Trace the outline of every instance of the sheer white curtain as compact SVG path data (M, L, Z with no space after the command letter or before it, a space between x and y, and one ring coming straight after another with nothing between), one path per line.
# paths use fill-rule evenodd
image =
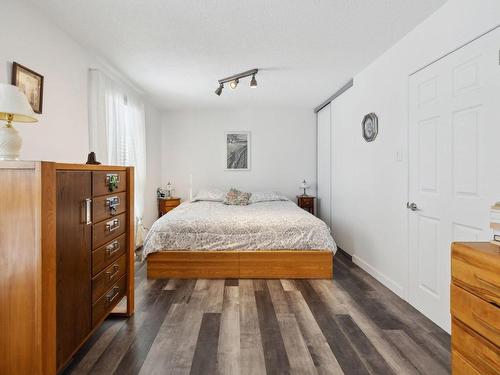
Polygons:
M135 205L136 227L136 247L141 246L145 236L145 229L142 223L142 219L144 211L144 201L146 174L146 154L145 115L144 104L139 98L99 70L90 70L89 78L89 118L90 150L95 152L97 160L105 164L131 166L135 166Z

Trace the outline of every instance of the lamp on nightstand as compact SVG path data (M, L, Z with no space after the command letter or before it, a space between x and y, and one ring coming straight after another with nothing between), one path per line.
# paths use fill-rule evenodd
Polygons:
M167 199L168 199L172 198L173 194L172 193L174 190L174 188L172 184L170 183L172 182L168 182L166 186L167 196L166 195Z
M6 121L5 125L0 127L0 160L18 160L19 156L19 152L22 144L22 139L16 129L12 126L12 122L37 122L35 115L26 97L16 86L5 84L0 84L0 120Z
M302 190L303 188L303 192L302 196L307 196L306 191L307 188L309 188L309 184L308 186L305 179L301 182L300 187Z

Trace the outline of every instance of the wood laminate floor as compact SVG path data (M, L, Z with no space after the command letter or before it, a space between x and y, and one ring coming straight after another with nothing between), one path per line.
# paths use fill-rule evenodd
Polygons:
M450 370L450 336L339 253L335 258L334 280L147 280L145 265L137 265L136 276L136 313L132 319L108 319L77 354L66 370L65 374L316 374L448 374Z

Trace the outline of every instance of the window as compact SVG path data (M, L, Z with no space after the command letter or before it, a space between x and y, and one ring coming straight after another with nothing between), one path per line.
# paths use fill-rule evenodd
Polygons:
M146 173L146 155L145 116L144 105L141 99L121 85L98 70L90 70L89 91L89 130L90 150L95 152L97 160L104 164L130 166L135 166L135 188L136 246L141 246L145 235L145 230L142 224L142 218L144 210L144 201Z

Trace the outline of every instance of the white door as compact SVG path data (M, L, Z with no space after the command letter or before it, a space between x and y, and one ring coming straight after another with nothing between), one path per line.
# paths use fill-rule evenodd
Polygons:
M499 63L500 29L496 29L410 77L409 84L410 119L409 124L409 202L415 205L409 209L409 250L409 299L410 303L444 329L450 332L450 246L452 241L482 241L491 239L489 224L489 207L500 199L500 68Z
M318 217L321 219L330 227L331 223L331 215L330 211L331 207L331 108L330 104L321 109L317 114L317 207Z

